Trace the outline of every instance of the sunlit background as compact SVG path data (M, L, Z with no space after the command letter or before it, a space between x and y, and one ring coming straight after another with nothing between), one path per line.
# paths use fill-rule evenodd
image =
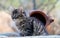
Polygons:
M3 11L1 10L6 11L12 11L11 8L14 8L23 7L24 9L27 13L28 16L28 11L33 10L38 10L42 11L46 14L52 17L53 19L54 17L54 21L51 25L52 30L51 34L60 34L60 0L0 0L0 11Z

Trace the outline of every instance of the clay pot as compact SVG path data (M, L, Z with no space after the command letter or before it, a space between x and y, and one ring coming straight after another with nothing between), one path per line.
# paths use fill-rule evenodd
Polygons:
M47 31L48 31L48 34L51 30L51 26L50 25L54 20L45 14L44 12L35 10L30 12L30 17L35 17L41 21L43 22L44 26L45 26Z

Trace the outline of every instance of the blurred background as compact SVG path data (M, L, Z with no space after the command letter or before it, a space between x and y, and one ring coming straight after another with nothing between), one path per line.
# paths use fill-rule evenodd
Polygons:
M27 13L26 13L28 16L28 12L31 10L38 10L42 11L49 16L52 16L50 17L54 18L54 22L50 24L52 25L51 26L52 32L49 34L60 34L60 0L0 0L0 11L3 11L1 10L6 11L10 11L8 12L12 11L11 8L14 8L23 7L24 9Z

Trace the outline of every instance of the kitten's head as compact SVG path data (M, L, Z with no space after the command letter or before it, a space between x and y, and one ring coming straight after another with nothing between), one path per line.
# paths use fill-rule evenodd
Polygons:
M17 9L14 9L11 15L12 17L12 19L18 19L20 17L24 17L25 11L24 13L23 9L19 9L21 8Z

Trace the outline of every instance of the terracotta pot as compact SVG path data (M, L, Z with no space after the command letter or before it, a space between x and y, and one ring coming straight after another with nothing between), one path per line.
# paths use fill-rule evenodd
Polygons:
M51 30L50 22L51 24L54 20L45 14L44 12L35 10L30 12L30 17L35 17L41 21L43 22L44 26L45 26L47 31L48 31L48 34Z

